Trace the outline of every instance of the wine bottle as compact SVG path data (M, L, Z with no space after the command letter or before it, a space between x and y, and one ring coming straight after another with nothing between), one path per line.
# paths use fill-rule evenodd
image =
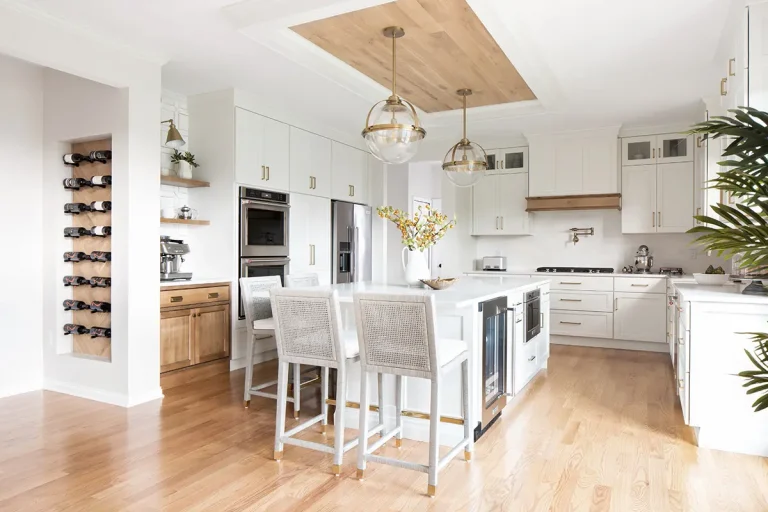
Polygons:
M91 235L91 232L87 229L83 227L68 227L64 229L64 237L77 238L84 236Z
M110 226L93 226L88 233L92 236L101 237L106 237L111 235L112 231Z
M65 324L63 328L65 335L76 334L89 334L91 330L82 325L74 324Z
M64 262L80 262L85 260L89 258L87 254L83 252L65 252L63 256L64 258Z
M63 180L63 184L65 189L74 190L78 190L82 187L91 185L89 181L83 178L67 178Z
M100 312L106 313L111 311L111 305L109 302L97 301L91 301L90 307L91 313L95 313Z
M97 212L106 212L111 211L112 207L112 201L95 201L90 203L90 211Z
M109 150L97 150L95 151L91 151L88 158L92 161L97 161L106 164L107 160L111 160L112 156L112 152Z
M105 187L112 184L112 176L108 175L102 176L92 176L89 182L91 186L104 188Z
M107 277L103 277L93 276L89 281L91 287L99 287L106 288L111 286L111 278Z
M90 283L90 280L84 277L80 276L64 276L63 281L65 286L78 286L88 284Z
M63 306L65 311L76 310L83 310L90 309L89 304L83 301L70 299L68 299L63 301Z
M91 207L84 203L66 203L64 206L64 213L67 214L80 214L80 213L92 211Z
M92 338L100 337L111 338L111 328L97 327L91 327L90 330L90 334Z
M91 261L97 262L107 262L111 261L111 252L99 251L92 251L90 255Z
M88 162L89 158L79 153L73 153L69 154L65 154L63 157L64 164L73 166L78 167L81 162Z

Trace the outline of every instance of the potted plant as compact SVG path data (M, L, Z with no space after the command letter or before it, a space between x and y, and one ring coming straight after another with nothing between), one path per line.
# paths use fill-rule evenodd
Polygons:
M412 217L405 212L390 206L376 208L380 217L393 222L400 232L403 245L402 262L406 282L410 285L419 285L421 279L429 279L431 275L423 254L424 250L434 245L451 229L456 225L456 219L449 220L447 216L427 206L423 207L420 206Z
M703 134L703 139L727 136L734 138L723 153L724 161L718 162L724 168L710 182L710 187L727 193L735 200L734 204L719 203L711 207L718 217L694 216L697 220L705 224L691 229L688 233L696 233L700 235L696 242L713 251L720 257L733 258L734 266L743 269L749 268L752 273L763 274L768 268L768 113L750 107L741 107L729 111L734 117L719 116L693 126L689 133ZM745 349L746 355L755 369L740 372L739 376L745 379L744 387L748 388L747 393L757 396L752 406L756 412L768 408L768 333L742 333L750 337L757 347L751 352Z
M175 149L170 161L177 165L177 175L182 178L188 179L192 179L192 168L196 168L200 166L195 161L195 156L189 151L182 153Z

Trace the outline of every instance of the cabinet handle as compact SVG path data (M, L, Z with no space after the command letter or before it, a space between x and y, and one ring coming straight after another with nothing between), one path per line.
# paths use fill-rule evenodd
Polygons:
M632 287L647 287L650 285L648 284L631 284Z
M528 358L528 361L531 362L535 360L536 356L530 356L532 357Z
M208 293L208 298L211 299L217 298L219 297L219 293L218 292L214 292L212 293Z
M565 299L561 298L560 301L571 302L580 302L583 300L579 299Z
M264 180L266 180L266 168L263 164L261 167L262 173L261 179Z
M500 229L502 230L504 229L503 222L503 216L501 216L500 219Z
M684 381L683 379L679 379L679 389L684 389Z
M581 325L581 322L577 322L563 321L558 322L561 324L577 325Z
M266 166L266 180L269 181L270 179L270 167L268 166Z
M658 216L657 222L658 226L658 227L662 227L662 222L661 211L657 212Z
M310 265L315 265L315 247L313 244L309 244L310 250Z
M701 207L697 207L696 210L696 216L700 216L701 214ZM697 219L696 221L697 225L700 225L701 223L701 221Z
M351 198L352 194L352 185L348 185L348 194Z
M569 285L580 285L583 283L579 282L561 282L558 284Z
M701 136L697 136L696 142L696 146L699 148L703 147L702 146L702 142L703 140Z
M736 58L730 58L728 64L728 72L729 76L734 76L736 75L735 71L734 67L735 69Z
M652 212L652 227L656 228L656 217L655 212Z
M656 157L656 150L654 147L652 150L652 158L655 159Z
M170 302L173 303L177 302L181 302L183 301L183 297L181 296L173 296L170 298Z
M310 177L310 181L309 188L310 190L314 189L314 179L311 175Z
M722 78L720 82L720 95L722 96L726 96L727 94L727 87L726 89L727 82L727 78Z
M353 198L355 194L355 187L356 186L352 185L352 194Z
M614 300L614 311L618 311L618 298L617 296Z

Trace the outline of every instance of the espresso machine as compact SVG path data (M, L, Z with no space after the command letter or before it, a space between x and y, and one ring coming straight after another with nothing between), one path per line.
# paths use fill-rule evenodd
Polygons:
M168 236L160 236L160 281L189 280L193 277L191 272L181 272L182 263L185 261L183 256L190 252L190 247L181 240L172 239Z

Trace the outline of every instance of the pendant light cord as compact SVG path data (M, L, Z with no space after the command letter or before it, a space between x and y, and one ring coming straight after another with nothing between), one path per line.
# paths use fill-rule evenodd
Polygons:
M463 97L463 139L466 139L467 123L466 109L467 97L465 94Z
M396 97L396 38L393 33L392 39L392 43L393 65L392 90L392 95Z

